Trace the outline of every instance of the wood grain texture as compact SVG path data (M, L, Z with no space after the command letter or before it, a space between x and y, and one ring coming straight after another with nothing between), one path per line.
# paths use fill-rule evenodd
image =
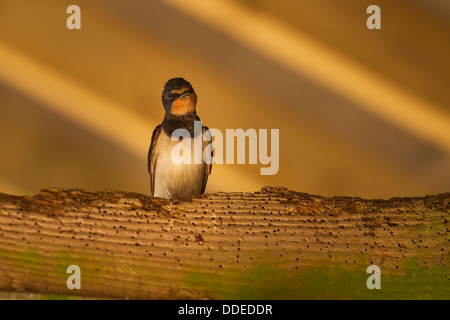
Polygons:
M449 299L449 231L450 193L418 198L395 198L388 200L365 200L360 198L315 196L279 188L267 187L256 193L214 193L191 199L170 201L133 193L110 191L94 192L72 189L47 189L32 197L0 194L0 291L6 291L107 298L155 299L265 299L342 298L346 299L373 298L428 298ZM368 290L366 268L374 263L381 268L382 290ZM78 265L81 269L81 290L68 290L66 284L68 265Z

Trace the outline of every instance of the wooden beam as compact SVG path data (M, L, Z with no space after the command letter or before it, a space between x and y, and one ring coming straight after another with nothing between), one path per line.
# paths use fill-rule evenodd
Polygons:
M159 299L299 299L308 298L381 299L450 298L449 273L449 229L450 193L416 198L393 198L389 200L367 200L359 198L315 196L279 188L267 187L256 193L215 193L191 199L169 201L133 193L111 191L91 192L74 189L47 189L32 197L0 194L0 291L27 292L46 294L107 298ZM66 281L70 275L66 271L71 264L81 268L81 289L68 290ZM365 270L371 265L378 265L381 271L381 289L368 289L366 282L370 275Z

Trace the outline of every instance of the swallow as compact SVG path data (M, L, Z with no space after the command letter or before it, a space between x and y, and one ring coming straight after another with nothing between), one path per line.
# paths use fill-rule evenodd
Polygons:
M190 133L189 141L182 141L193 146L195 136L194 123L201 120L196 112L197 96L191 84L183 78L171 78L165 85L162 94L162 103L165 110L165 114L162 122L154 129L148 153L148 171L150 175L151 196L169 199L178 198L183 198L203 194L205 190L208 178L212 169L212 151L211 138L209 130L206 126L201 126L202 142L202 156L206 148L209 148L205 154L211 157L209 162L203 161L203 155L201 162L190 161L189 163L176 163L172 158L172 150L180 142L172 139L172 133L177 129L185 129ZM208 139L205 141L204 136Z

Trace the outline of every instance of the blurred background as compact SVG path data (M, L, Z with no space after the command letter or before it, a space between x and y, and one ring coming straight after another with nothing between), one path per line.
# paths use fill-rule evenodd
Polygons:
M282 186L299 191L330 196L341 195L375 198L421 195L450 191L450 2L438 0L277 0L153 0L75 0L0 0L0 192L14 194L33 194L46 187L74 187L92 190L113 189L149 194L149 180L147 172L147 153L153 129L163 118L161 95L164 83L171 77L182 76L192 83L198 95L197 111L206 126L222 130L235 128L280 129L280 166L277 176L260 176L260 165L214 165L206 191L255 191L265 185ZM381 8L381 30L370 30L366 28L367 6L375 4ZM68 30L66 9L71 3L81 7L81 30Z

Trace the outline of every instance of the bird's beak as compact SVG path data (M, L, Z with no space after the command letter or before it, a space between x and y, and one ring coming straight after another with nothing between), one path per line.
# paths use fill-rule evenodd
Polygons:
M182 100L186 101L187 100L191 100L194 104L194 106L197 102L197 97L196 93L192 91L187 91L189 92L186 92L177 98L176 100Z
M193 94L192 92L187 92L178 97L178 99L180 99Z

